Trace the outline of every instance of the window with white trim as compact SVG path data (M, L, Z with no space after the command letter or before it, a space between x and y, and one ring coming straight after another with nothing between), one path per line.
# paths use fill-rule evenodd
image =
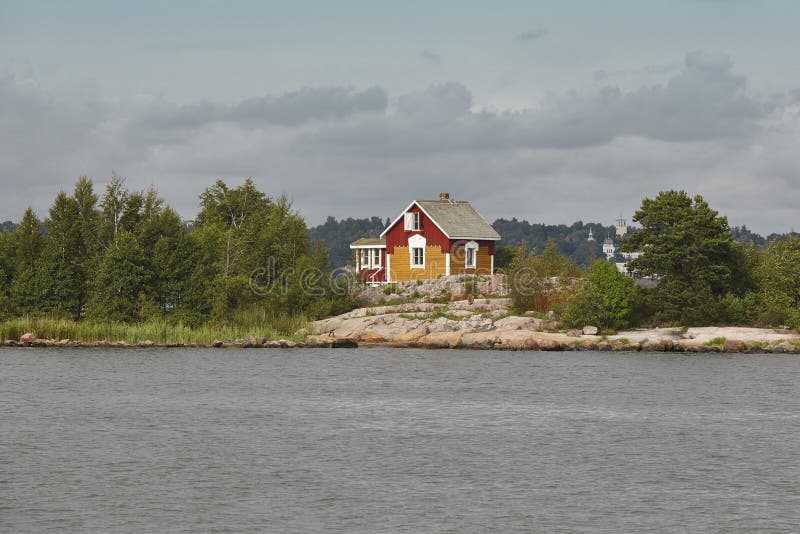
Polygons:
M425 237L419 234L411 236L408 240L410 263L410 267L413 269L424 269L425 265L425 253L426 241Z
M412 254L412 267L424 267L424 248L411 248Z
M381 265L381 249L373 249L373 259L372 266L375 267L380 267Z
M369 265L369 259L368 250L366 249L361 249L360 254L361 252L361 258L360 267L363 271L363 269L367 269Z
M474 241L469 241L465 246L465 268L470 269L477 269L477 258L478 244Z
M420 228L420 222L419 213L414 212L410 212L405 214L404 219L404 227L405 231L418 231Z

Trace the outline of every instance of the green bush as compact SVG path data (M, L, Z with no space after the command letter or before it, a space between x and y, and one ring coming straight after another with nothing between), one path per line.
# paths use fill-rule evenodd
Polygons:
M593 263L582 280L581 289L570 299L562 319L570 326L579 328L588 325L596 326L601 329L610 329L617 330L629 327L636 300L636 291L633 280L620 273L615 266L604 260L598 260Z

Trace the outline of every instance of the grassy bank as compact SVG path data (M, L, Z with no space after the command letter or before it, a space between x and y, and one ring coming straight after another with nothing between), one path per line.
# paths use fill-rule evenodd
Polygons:
M209 323L193 328L180 323L174 324L161 320L154 320L132 324L112 322L77 321L57 318L27 316L0 321L0 341L11 340L18 340L21 335L28 332L34 333L38 338L59 340L68 339L84 342L112 341L123 341L134 344L148 340L160 344L196 344L209 345L215 340L232 340L249 336L263 337L269 340L285 338L291 340L293 333L309 324L304 316L288 316L268 317L262 314L248 314L236 317L229 323Z

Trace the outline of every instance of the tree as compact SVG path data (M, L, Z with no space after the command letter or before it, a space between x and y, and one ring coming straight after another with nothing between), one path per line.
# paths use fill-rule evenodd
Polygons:
M13 281L11 287L12 305L18 313L30 313L37 309L41 290L37 285L36 268L38 264L44 241L41 230L41 223L30 206L25 212L21 221L14 231L12 242L14 256L12 264L13 274Z
M688 324L704 324L715 320L718 313L717 301L729 293L738 293L744 290L739 271L743 268L743 259L739 250L734 245L727 219L711 208L701 196L689 197L685 191L663 191L654 199L645 198L632 219L643 227L623 240L621 249L626 252L640 251L641 255L629 263L629 268L641 276L656 276L661 281L652 292L652 302L655 307L655 321L660 322L682 322Z
M87 316L97 320L131 322L139 319L143 301L148 303L152 301L152 278L148 268L144 252L133 235L124 230L119 230L116 238L102 259L98 267L92 287L92 292L87 309Z
M83 300L83 274L81 268L84 250L80 225L80 208L78 202L72 197L68 196L62 191L57 196L49 211L49 217L45 222L47 233L43 254L35 272L41 293L38 308L42 312L76 318L80 317Z
M557 313L561 313L574 290L573 281L580 276L580 268L568 258L558 253L554 240L548 240L542 254L537 256L535 249L528 256L526 244L523 242L511 263L508 276L509 292L515 309L519 312L534 310L541 312L553 311Z
M788 324L794 327L800 327L800 238L792 235L774 240L759 254L754 271L758 289L757 294L758 307L760 311L758 319L761 323L771 325L779 325Z
M636 289L632 279L620 273L614 265L604 260L599 260L592 263L589 269L583 278L581 288L569 301L564 318L565 322L575 327L593 325L603 329L609 329L618 330L629 326L636 299Z

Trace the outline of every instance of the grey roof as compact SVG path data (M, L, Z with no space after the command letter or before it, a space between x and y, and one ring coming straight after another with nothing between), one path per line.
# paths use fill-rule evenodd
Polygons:
M435 222L449 238L463 238L493 240L499 240L500 236L484 218L466 201L440 200L417 200L416 202Z
M350 247L364 247L368 246L379 247L385 247L386 243L385 238L367 237L363 237L352 243L351 243Z
M615 244L613 240L611 238L607 237L604 241L604 244Z

